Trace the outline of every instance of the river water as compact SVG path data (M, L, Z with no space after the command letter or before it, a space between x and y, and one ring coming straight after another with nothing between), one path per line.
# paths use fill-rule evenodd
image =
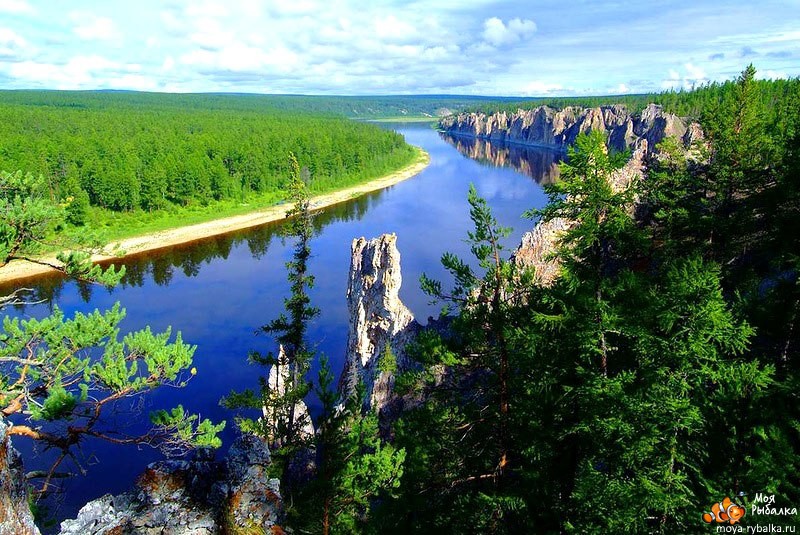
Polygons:
M288 294L284 263L291 257L290 243L282 244L277 223L126 259L127 275L123 284L113 290L50 278L37 281L35 288L46 303L3 312L19 317L43 317L56 305L67 314L109 308L118 300L128 312L121 333L150 326L158 332L170 326L182 332L184 341L197 345L194 361L198 373L184 389L160 389L147 395L143 402L119 406L107 422L133 432L144 427L147 411L182 404L189 410L216 421L228 419L223 453L234 437L233 413L219 406L219 399L234 389L257 388L257 376L265 371L246 362L249 350L265 352L276 349L267 335L255 335L257 328L282 312L282 298ZM421 174L386 189L318 212L309 270L317 277L310 299L322 312L310 327L310 338L331 361L335 371L341 371L346 343L348 319L345 297L352 239L362 236L369 238L385 233L397 233L403 276L401 298L421 322L439 311L419 289L418 279L423 272L448 284L450 280L438 262L443 252L453 252L466 259L470 247L463 241L471 225L466 197L470 182L486 198L499 222L514 229L504 243L511 251L533 223L520 217L525 210L543 206L546 198L540 184L554 180L561 154L547 149L495 145L479 140L446 137L424 124L384 125L401 132L409 143L423 147L431 156L431 163ZM149 462L164 458L155 450L87 441L78 455L87 475L56 481L64 490L52 515L58 520L75 516L78 508L89 500L128 489ZM21 438L14 441L25 457L27 469L45 469L54 452L37 451L37 446ZM75 472L78 467L68 462L61 469Z

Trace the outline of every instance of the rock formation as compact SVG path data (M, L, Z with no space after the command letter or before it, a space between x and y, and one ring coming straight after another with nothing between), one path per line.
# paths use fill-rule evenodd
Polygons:
M531 110L522 110L512 113L501 112L489 115L481 113L464 113L443 118L439 124L447 134L535 146L544 146L563 150L573 143L579 134L593 130L604 130L608 135L607 145L610 150L631 151L631 157L625 166L610 177L612 187L618 191L644 176L648 162L656 155L658 142L669 136L679 139L687 150L703 140L702 129L695 123L687 124L684 120L672 114L666 114L659 105L650 104L639 114L630 114L624 106L617 105L586 109L571 107L557 110L544 106ZM550 284L558 274L560 264L552 255L560 236L572 223L561 218L537 224L534 230L525 234L512 259L519 265L534 268L536 279L540 284Z
M651 103L639 114L631 114L624 106L616 105L585 109L576 107L569 107L559 110L544 106L531 110L518 110L512 113L501 112L488 115L483 113L463 113L442 118L439 124L446 133L526 145L543 146L564 149L573 143L580 133L599 129L607 132L609 147L620 151L644 148L646 153L653 150L656 144L666 136L672 136L682 140L687 147L700 132L696 125L687 125L685 121L675 115L664 113L660 106Z
M0 535L38 535L39 531L35 525L28 503L27 484L25 479L21 455L14 449L7 432L9 425L0 415Z
M286 394L288 384L290 380L288 361L283 347L281 344L276 364L270 367L268 378L268 384L272 399L278 400ZM313 423L307 407L303 400L299 400L295 403L294 412L294 426L301 440L310 440L315 434ZM273 406L269 407L264 406L263 415L270 429L275 429L279 427L277 423L279 418L287 418L286 409ZM274 431L269 438L270 442L279 446L281 442L281 437L276 437Z
M351 249L352 255L347 294L350 319L345 367L340 381L339 390L343 397L352 396L359 381L364 383L366 394L365 405L378 412L389 402L395 375L387 370L394 368L401 371L409 365L404 349L419 328L411 313L398 297L402 280L400 269L400 255L396 245L396 234L386 234L369 241L362 237L354 240ZM382 366L382 360L389 357L388 348L396 361Z
M106 495L89 503L81 509L76 519L61 522L61 535L142 534L159 534L164 533L194 535L249 532L280 534L285 532L279 525L284 517L278 479L269 479L270 452L265 442L253 435L244 435L236 440L224 462L214 461L212 452L198 452L193 461L164 461L151 464L139 479L135 489L118 496Z

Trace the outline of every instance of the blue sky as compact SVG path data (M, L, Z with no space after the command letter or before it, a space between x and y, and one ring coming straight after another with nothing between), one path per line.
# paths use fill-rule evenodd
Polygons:
M752 61L764 79L800 76L800 0L702 1L595 1L591 0L529 1L444 0L435 1L370 0L296 0L90 1L0 0L0 88L104 89L108 88L177 92L235 91L239 92L329 94L384 94L439 93L529 96L600 94L656 91L730 79Z

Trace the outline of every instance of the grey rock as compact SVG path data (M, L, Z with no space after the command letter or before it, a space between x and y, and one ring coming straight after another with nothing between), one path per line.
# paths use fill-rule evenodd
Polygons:
M266 532L282 533L283 509L278 480L268 478L267 473L271 460L268 447L264 441L251 435L243 435L234 442L225 461L215 461L211 453L200 450L191 461L162 461L149 465L137 482L136 488L119 496L106 495L84 506L76 518L61 523L61 535L141 534L162 533L189 535L203 535L247 529L260 529Z
M39 531L34 522L27 500L27 488L21 454L14 448L8 432L10 425L0 414L0 535L38 535Z
M462 113L441 118L439 125L447 133L526 145L551 147L565 149L572 144L580 133L596 130L604 130L608 135L608 147L620 151L641 149L646 141L645 152L653 151L657 143L667 136L673 136L684 141L687 145L700 128L695 123L687 124L684 120L672 114L664 113L660 106L651 103L639 114L631 114L624 106L618 105L584 109L575 107L567 107L559 111L545 106L530 110L518 110L510 114L503 112L488 115L481 113Z
M385 234L371 240L360 238L353 240L351 250L351 263L347 294L348 307L350 319L345 367L340 381L339 390L344 398L353 394L359 381L363 381L366 388L365 406L379 412L390 400L394 383L394 374L380 369L380 362L389 347L396 358L396 370L401 371L410 365L404 348L420 327L410 311L399 298L399 291L402 281L400 266L400 254L396 246L397 237L393 234Z

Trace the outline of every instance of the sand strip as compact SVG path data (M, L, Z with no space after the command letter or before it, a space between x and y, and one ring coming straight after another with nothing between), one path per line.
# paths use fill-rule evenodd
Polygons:
M283 219L291 205L283 204L268 207L255 212L157 232L110 243L105 247L104 251L117 251L121 254L94 254L92 260L97 262L164 248L208 237L248 228ZM419 174L430 162L430 156L420 148L421 159L417 158L414 163L393 173L353 187L313 197L311 201L312 208L317 209L341 203L367 193L383 189ZM52 268L22 260L15 260L0 269L0 284L20 279L26 279L55 271ZM53 264L59 264L55 258L45 258L44 261Z

